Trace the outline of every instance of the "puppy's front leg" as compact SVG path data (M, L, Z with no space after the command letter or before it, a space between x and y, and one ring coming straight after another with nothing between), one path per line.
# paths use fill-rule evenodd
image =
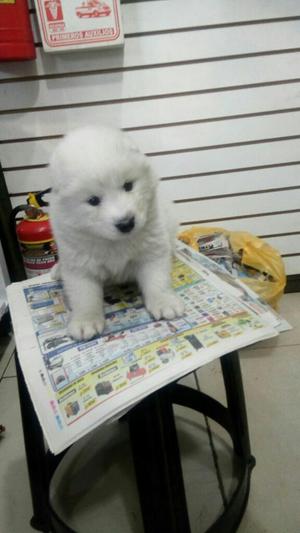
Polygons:
M70 336L77 340L87 340L102 332L104 328L103 297L103 290L99 281L91 278L83 277L81 275L67 272L64 276L64 283L71 308L71 317L68 326L68 332Z
M162 318L169 319L173 319L176 317L182 316L184 312L184 304L180 297L178 297L171 287L170 281L170 260L163 258L161 259L147 262L140 265L137 274L137 279L144 298L145 306L152 316L157 320Z

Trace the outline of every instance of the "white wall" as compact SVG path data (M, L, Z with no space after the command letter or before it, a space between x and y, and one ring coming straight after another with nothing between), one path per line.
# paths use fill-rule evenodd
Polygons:
M284 255L288 274L300 272L300 0L213 0L158 0L126 4L122 8L126 38L125 49L72 53L68 55L47 55L42 51L34 10L31 15L37 47L37 62L7 63L0 64L0 89L1 159L13 205L23 203L25 191L44 188L49 185L47 164L49 156L59 137L69 130L81 124L102 122L126 129L149 156L162 181L162 193L175 200L183 227L194 223L216 224L231 229L244 229L263 236Z

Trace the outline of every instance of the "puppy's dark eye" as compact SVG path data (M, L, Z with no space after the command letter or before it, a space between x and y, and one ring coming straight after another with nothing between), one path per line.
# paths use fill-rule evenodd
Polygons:
M123 188L126 192L130 192L133 188L133 182L125 182L123 186Z
M90 196L87 201L88 204L92 206L98 206L101 202L101 201L100 197L99 197L95 195L96 196Z

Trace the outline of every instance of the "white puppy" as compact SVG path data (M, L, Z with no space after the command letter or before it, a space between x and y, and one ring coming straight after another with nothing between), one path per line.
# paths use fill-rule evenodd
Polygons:
M51 159L52 191L50 206L50 216L59 253L59 267L71 309L71 317L68 331L72 337L79 340L88 339L103 331L104 325L103 302L103 285L106 281L120 283L130 280L136 280L142 292L146 307L155 319L165 318L170 319L183 314L183 301L171 290L170 277L171 258L176 229L158 200L157 189L158 181L152 172L147 159L136 147L129 137L120 131L104 127L86 127L68 134L58 145Z

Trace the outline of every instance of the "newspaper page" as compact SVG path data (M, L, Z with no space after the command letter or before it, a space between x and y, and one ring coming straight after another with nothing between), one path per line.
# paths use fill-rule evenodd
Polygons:
M143 305L140 293L134 285L123 287L108 287L105 292L105 307L106 325L103 334L85 342L76 342L67 335L68 311L61 282L52 281L49 275L13 284L8 289L8 297L21 367L35 408L49 446L53 453L58 453L100 424L116 417L150 393L224 354L258 341L278 334L271 319L259 305L245 303L243 294L232 291L233 287L220 278L199 260L197 251L190 255L187 246L178 242L176 255L173 262L172 279L173 286L185 303L185 315L179 319L154 321Z
M181 241L177 241L177 249L182 254L189 258L190 264L194 266L198 264L204 269L207 269L217 275L215 282L218 283L218 278L219 278L227 283L227 288L232 294L255 312L261 316L279 332L287 331L292 329L292 326L271 307L266 301L262 299L247 285L239 278L236 277L232 274L224 267L203 254L196 251L192 248L188 246Z

